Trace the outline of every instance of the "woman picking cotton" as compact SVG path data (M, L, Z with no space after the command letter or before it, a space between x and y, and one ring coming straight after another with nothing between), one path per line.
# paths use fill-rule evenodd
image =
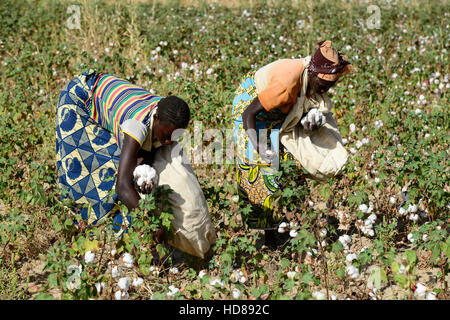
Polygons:
M347 152L343 146L339 131L331 113L332 104L326 93L331 87L335 85L342 75L353 69L344 56L333 48L331 41L321 41L314 55L299 59L282 59L250 72L244 77L236 91L232 114L235 125L234 134L237 152L237 177L240 196L254 208L247 220L249 227L266 230L266 239L271 236L283 218L281 211L274 203L274 193L282 187L279 183L279 163L285 163L289 158L295 161L298 167L306 170L311 178L320 179L338 175L347 161Z
M114 231L118 237L131 225L131 219L120 211L116 200L121 201L130 211L139 207L140 194L149 193L158 186L172 189L169 199L174 217L172 224L175 237L168 243L183 251L202 258L215 241L215 234L202 190L192 169L172 140L172 135L176 129L186 129L190 119L190 111L186 102L175 96L163 97L154 95L142 88L115 76L90 69L69 82L60 93L57 115L56 137L57 165L60 186L67 191L67 195L81 208L82 219L89 225L94 225L111 218ZM144 168L137 166L144 162L153 166ZM161 241L164 236L160 231L157 235L157 241ZM116 186L112 197L108 194ZM85 209L89 203L92 210Z

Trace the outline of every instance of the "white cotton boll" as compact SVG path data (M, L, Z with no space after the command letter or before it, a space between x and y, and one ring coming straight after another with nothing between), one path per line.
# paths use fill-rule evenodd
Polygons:
M144 164L145 165L140 165L136 167L133 173L134 178L138 180L137 181L138 186L140 186L145 182L150 182L150 181L155 179L156 177L156 173L155 169L148 165Z
M295 230L291 230L289 234L291 236L289 237L295 238L297 235L297 231Z
M312 297L316 300L326 300L326 294L325 294L321 292L316 291L312 293Z
M179 289L172 285L170 285L169 288L169 293L168 291L167 296L172 296L176 294L178 291L179 293Z
M122 272L122 268L119 266L114 266L112 269L111 273L113 278L116 278L121 276Z
M382 120L377 120L377 122L376 120L374 124L375 128L376 129L380 129L383 125L383 124Z
M133 283L132 282L133 287L137 287L136 288L141 286L143 284L144 280L142 278L138 277L139 278L134 278Z
M230 281L234 283L238 281L243 274L242 272L238 270L234 270L230 276Z
M345 146L348 142L348 139L344 138L343 137L342 142Z
M306 116L300 121L303 127L305 127L305 126L308 121L308 117Z
M159 275L159 267L151 266L149 269L149 270L152 274L153 276L158 277Z
M114 249L112 250L111 251L111 256L114 257L116 255L117 251L118 250Z
M128 300L129 296L128 292L123 292L119 290L116 292L115 293L115 299L118 300Z
M360 208L358 209L364 213L367 213L368 209L368 206L366 204L362 204L357 208Z
M407 238L412 244L414 241L413 234L411 233L410 232L407 236Z
M246 277L242 276L241 276L239 280L240 283L243 284L247 281Z
M122 277L124 278L120 278L118 282L118 285L120 289L126 292L127 291L128 291L130 284L130 279L127 277Z
M140 187L143 185L146 180L145 178L141 176L141 178L140 176L137 180L137 185Z
M359 149L360 149L362 145L363 145L361 141L358 140L356 143L356 148Z
M203 270L201 270L198 274L198 276L200 279L204 277L204 276L208 274Z
M399 209L399 214L403 216L404 215L407 213L405 209L402 207Z
M395 204L396 202L396 198L394 197L390 197L389 201L391 204Z
M374 236L374 230L373 229L369 229L367 232L368 235L372 237Z
M210 285L213 286L219 285L221 287L225 286L224 285L222 281L218 279L214 279L210 281Z
M286 222L282 222L279 226L278 228L278 232L281 233L285 233L288 229L288 224Z
M350 264L353 260L357 260L357 255L354 253L350 253L352 254L348 254L346 257L346 261L350 262Z
M417 214L411 214L409 218L410 218L410 220L414 221L418 221L419 217L419 215Z
M294 228L294 227L298 226L298 223L293 221L292 220L289 224L290 228Z
M348 243L352 242L351 241L351 237L349 235L345 234L344 236L343 234L344 241L346 241Z
M296 276L296 272L294 271L290 271L286 273L288 274L287 275L288 279L294 280L295 276Z
M408 212L412 213L416 213L418 209L418 206L416 204L412 205L410 204L408 207Z
M368 218L372 223L373 224L376 222L377 218L376 214L372 213Z
M365 219L364 222L364 226L367 228L371 228L372 226L372 221L369 219Z
M86 263L94 263L95 259L95 253L94 253L91 251L87 251L85 254L84 259Z
M319 122L321 119L321 112L320 114L317 110L317 113L316 111L314 115L315 119L315 122L318 123L319 123Z
M427 289L427 287L422 283L417 283L416 286L415 295L422 298L425 297Z
M437 300L437 294L434 292L429 292L426 297L427 300Z
M356 129L356 127L354 123L350 124L349 128L351 133L354 133Z
M422 238L423 241L427 241L428 237L427 233L426 235L425 233Z
M95 286L98 294L102 294L100 293L105 290L106 286L107 285L103 282L99 283L95 283Z
M354 279L359 278L359 272L358 268L354 267L356 266L351 265L346 267L346 271L349 276Z
M123 261L126 267L131 268L133 267L134 261L134 260L131 254L127 253L124 253L123 257Z
M232 291L232 295L233 299L239 299L241 296L241 291L239 289L235 288Z
M356 149L352 147L352 148L349 149L352 154L356 154L357 150Z
M323 238L324 237L327 235L327 230L324 228L322 228L319 232L319 237Z
M174 268L170 268L169 271L171 274L178 274L179 272L178 268L176 267L172 267Z

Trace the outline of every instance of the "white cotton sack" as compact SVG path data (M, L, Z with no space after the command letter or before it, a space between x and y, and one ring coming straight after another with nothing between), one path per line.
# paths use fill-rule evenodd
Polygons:
M144 164L136 167L133 173L134 178L136 181L138 186L140 187L145 183L149 183L156 182L156 173L155 169L150 166L146 164Z

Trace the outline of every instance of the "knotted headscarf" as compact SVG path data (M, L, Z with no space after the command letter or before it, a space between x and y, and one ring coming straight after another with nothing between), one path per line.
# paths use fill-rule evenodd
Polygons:
M332 47L332 42L328 40L325 40L318 43L319 46L315 53L312 57L309 66L309 70L314 73L320 78L324 80L331 81L336 81L345 73L350 72L353 68L344 55L337 51Z

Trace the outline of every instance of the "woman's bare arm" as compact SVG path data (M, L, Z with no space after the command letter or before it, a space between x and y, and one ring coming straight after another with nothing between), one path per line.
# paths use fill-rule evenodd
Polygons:
M242 114L243 121L243 125L248 135L250 140L254 147L260 155L261 158L267 161L269 161L272 159L265 154L260 154L260 151L270 149L266 146L260 146L259 144L258 137L256 133L256 117L258 113L264 110L264 109L257 96Z
M124 203L127 207L129 211L139 206L139 201L140 197L135 188L133 182L133 172L137 164L137 157L140 146L138 142L133 138L127 134L124 134L124 138L121 152L118 170L116 185L116 192L120 201Z

